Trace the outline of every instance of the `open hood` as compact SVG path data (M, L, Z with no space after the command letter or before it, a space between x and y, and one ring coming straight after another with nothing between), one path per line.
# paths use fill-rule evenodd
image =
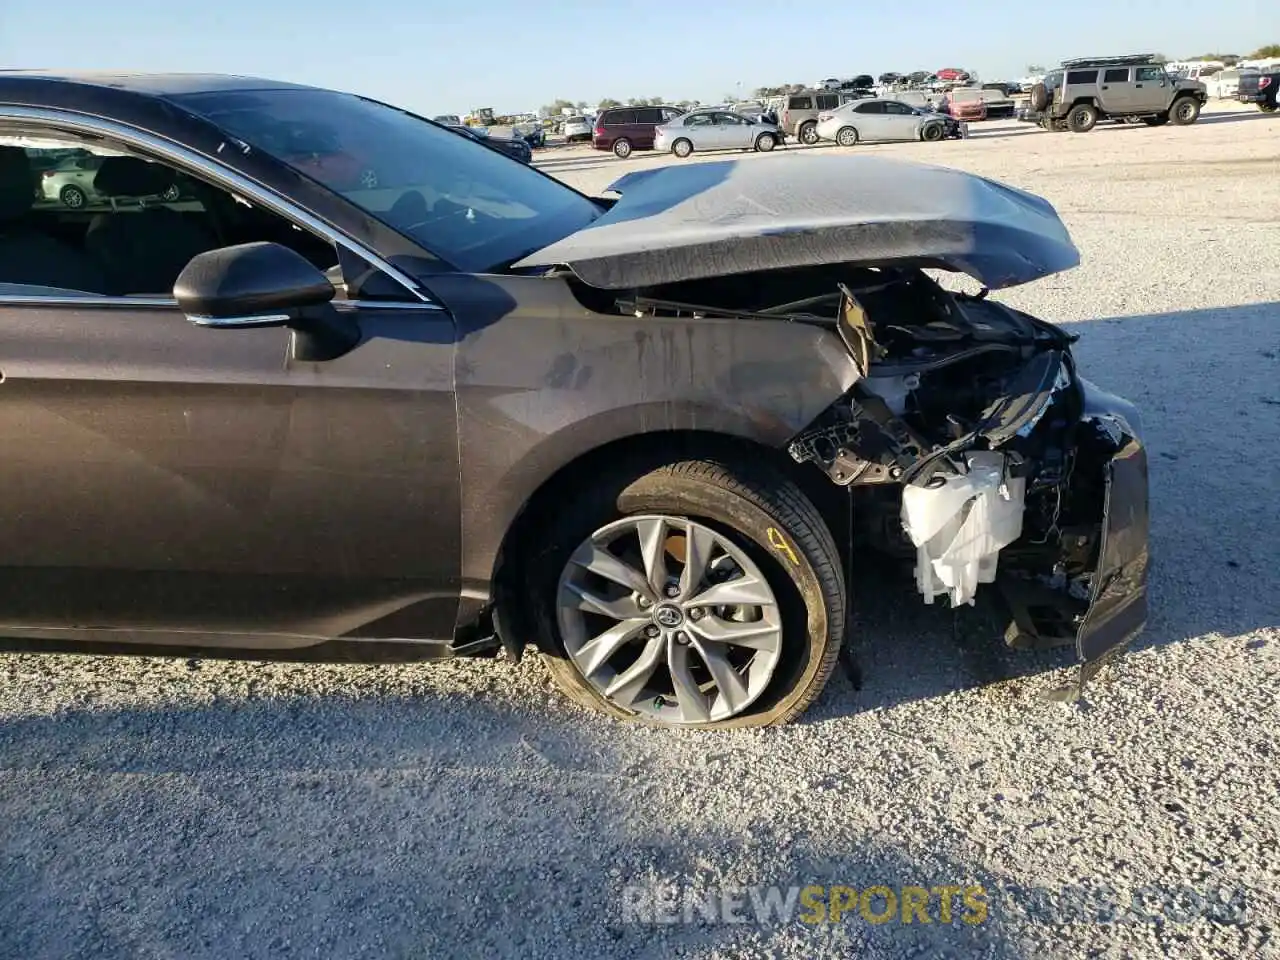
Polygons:
M957 170L874 157L792 156L687 164L636 171L617 180L609 189L622 195L612 208L590 225L516 262L514 268L567 265L588 285L608 289L626 289L733 274L832 263L872 265L909 264L964 272L992 289L1022 284L1078 265L1080 256L1052 205L1038 196Z

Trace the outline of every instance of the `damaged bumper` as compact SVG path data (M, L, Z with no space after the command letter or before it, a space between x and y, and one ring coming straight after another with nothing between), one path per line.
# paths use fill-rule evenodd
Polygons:
M863 376L843 399L789 444L792 458L822 468L833 482L847 487L900 484L896 521L903 534L902 553L914 553L917 586L926 604L944 596L954 606L973 603L979 584L996 584L1012 614L1005 641L1018 648L1074 644L1082 664L1081 685L1107 656L1128 644L1144 627L1147 613L1148 533L1147 461L1136 408L1077 376L1069 345L1076 338L1046 323L980 297L939 295L939 314L914 326L865 306L856 292L845 289L837 326Z

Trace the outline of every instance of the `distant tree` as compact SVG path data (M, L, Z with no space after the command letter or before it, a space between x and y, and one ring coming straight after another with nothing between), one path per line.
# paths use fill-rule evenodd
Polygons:
M1200 61L1219 61L1228 66L1232 66L1240 59L1238 55L1233 54L1213 53L1207 53L1188 59Z
M603 98L597 106L597 109L607 109L621 106L622 104L619 100L611 98Z
M1280 58L1280 44L1273 43L1261 46L1249 55L1249 59L1267 59Z
M575 106L573 101L561 99L556 99L552 104L541 107L539 113L544 116L556 116L561 115L564 109L574 110Z
M575 108L580 111L584 111L589 109L589 104L585 101L580 100L575 104Z

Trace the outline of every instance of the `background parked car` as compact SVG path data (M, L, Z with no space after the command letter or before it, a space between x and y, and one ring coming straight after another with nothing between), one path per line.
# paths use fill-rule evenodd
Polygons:
M621 107L604 109L597 117L592 137L592 147L601 150L610 150L620 158L626 158L635 150L653 150L656 128L685 112L678 107L668 106L653 107Z
M41 171L40 192L44 199L59 202L68 209L78 210L94 204L108 202L108 196L95 188L95 178L106 157L88 154L66 158L52 168ZM181 188L175 183L156 196L166 202L177 201L181 195Z
M565 143L588 142L592 139L592 127L586 116L576 115L565 118L562 130Z
M439 115L432 118L435 122L445 125L452 126L463 126L462 121L458 115Z
M838 92L815 90L811 90L789 95L779 117L779 125L784 134L797 139L806 144L816 143L819 138L817 132L817 119L820 112L836 110L843 100Z
M1271 113L1278 109L1277 94L1280 89L1280 68L1268 72L1258 71L1247 71L1240 74L1236 96L1237 101L1256 104L1261 111Z
M697 110L674 118L664 125L658 127L655 132L654 149L660 151L669 150L679 157L686 157L695 151L734 149L769 151L782 142L782 132L773 124L752 119L734 112L711 110Z
M490 136L488 129L479 129L460 125L448 125L454 130L465 136L478 141L523 163L532 163L532 147L522 136L511 139Z
M1015 115L1016 106L1014 100L1003 91L997 88L985 87L976 92L985 105L986 110L985 119L1011 118Z
M891 141L938 140L963 136L965 129L963 124L953 118L917 109L899 101L877 98L850 102L833 111L821 114L818 119L817 132L821 139L833 141L842 146L852 146L862 141Z
M955 88L948 92L938 107L939 112L947 114L960 121L968 122L985 120L988 116L986 101L981 90L973 88Z

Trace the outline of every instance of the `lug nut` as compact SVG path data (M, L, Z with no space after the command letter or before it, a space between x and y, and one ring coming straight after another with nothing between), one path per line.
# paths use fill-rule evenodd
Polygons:
M682 645L687 645L689 642L689 637L683 632L676 632L675 639L676 643Z
M665 589L665 595L669 598L679 597L680 589L678 584L669 584Z
M650 625L644 629L647 637L654 638L659 635L659 628L655 625Z
M690 619L696 621L701 619L704 615L704 610L699 607L690 608L689 615Z
M639 596L638 603L639 607L643 608L647 608L651 606L652 602L649 598L644 596Z

